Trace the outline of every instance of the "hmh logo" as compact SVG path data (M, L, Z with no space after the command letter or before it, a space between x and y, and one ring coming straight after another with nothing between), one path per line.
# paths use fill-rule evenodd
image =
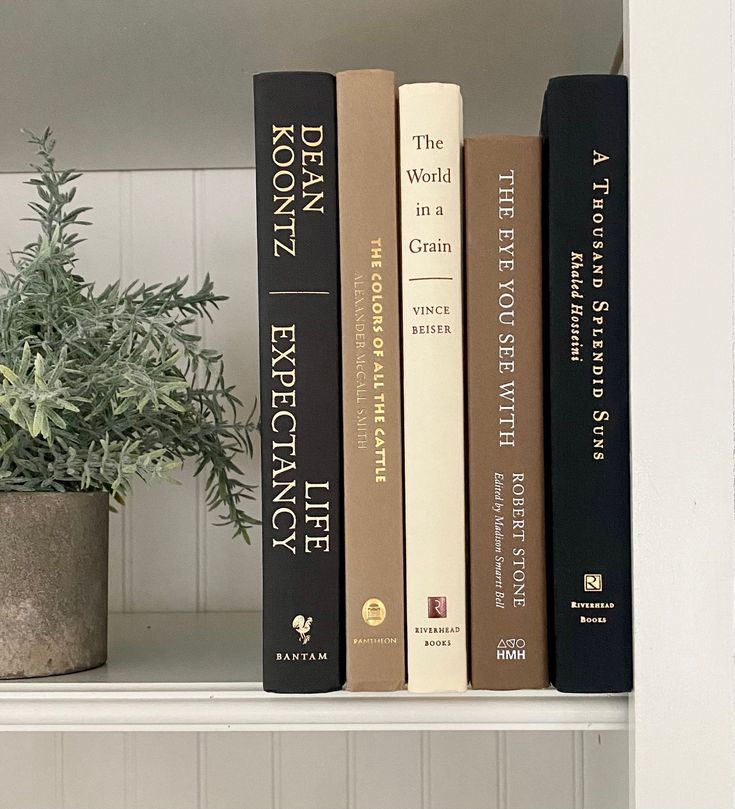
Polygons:
M509 638L500 640L496 648L496 659L512 661L517 660L526 660L526 641L522 638Z

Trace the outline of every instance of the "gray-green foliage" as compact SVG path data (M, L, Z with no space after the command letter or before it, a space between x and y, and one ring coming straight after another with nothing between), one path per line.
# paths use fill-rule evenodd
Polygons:
M198 318L209 317L223 297L215 294L208 276L197 292L185 293L186 278L166 285L114 284L99 292L76 271L75 249L81 240L75 231L89 208L72 206L76 190L72 184L81 174L56 168L51 131L30 137L40 159L31 183L39 196L30 206L41 231L37 240L11 255L13 270L0 275L0 491L59 491L104 490L123 503L134 477L171 479L184 459L195 459L197 474L206 474L207 504L246 539L254 520L242 509L242 500L252 499L253 487L243 483L236 459L243 452L252 456L251 433L255 428L252 411L245 421L237 419L240 402L225 381L221 354L203 347L194 327Z

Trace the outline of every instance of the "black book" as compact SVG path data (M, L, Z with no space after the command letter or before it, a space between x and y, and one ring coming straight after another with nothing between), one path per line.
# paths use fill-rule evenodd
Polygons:
M631 691L632 685L628 320L628 136L627 81L623 76L590 75L552 78L545 94L542 127L545 160L546 234L546 364L548 536L550 581L551 679L559 691L594 693Z
M254 81L259 296L263 523L263 678L265 690L290 693L321 692L340 689L344 681L344 633L343 622L340 322L335 78L327 73L259 73Z

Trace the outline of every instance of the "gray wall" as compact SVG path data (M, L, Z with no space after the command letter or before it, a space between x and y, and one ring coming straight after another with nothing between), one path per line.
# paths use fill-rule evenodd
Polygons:
M60 153L67 161L83 169L252 167L251 75L259 71L293 69L334 70L363 67L384 67L396 70L400 81L452 81L463 85L467 135L501 131L529 134L537 132L542 94L549 75L609 71L622 29L621 0L507 0L493 3L480 0L194 0L3 0L0 33L0 171L24 170L28 157L19 134L20 127L41 129L50 124L60 136Z

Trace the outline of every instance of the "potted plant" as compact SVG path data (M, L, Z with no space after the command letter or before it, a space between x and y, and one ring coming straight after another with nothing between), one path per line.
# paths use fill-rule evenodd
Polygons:
M31 677L74 671L101 665L106 659L108 503L124 504L134 478L172 480L184 459L195 459L196 474L206 474L207 505L247 541L249 528L257 522L243 509L243 500L252 499L253 488L242 481L237 456L252 453L253 412L243 421L237 415L241 403L225 381L221 354L204 347L193 329L197 319L210 316L221 301L208 277L197 292L185 292L186 278L166 285L114 284L100 291L77 272L75 249L81 240L76 231L89 207L72 207L78 173L57 168L53 154L54 140L49 129L42 136L28 135L40 158L30 182L39 197L29 205L41 229L37 239L11 255L12 271L0 273L0 678Z

